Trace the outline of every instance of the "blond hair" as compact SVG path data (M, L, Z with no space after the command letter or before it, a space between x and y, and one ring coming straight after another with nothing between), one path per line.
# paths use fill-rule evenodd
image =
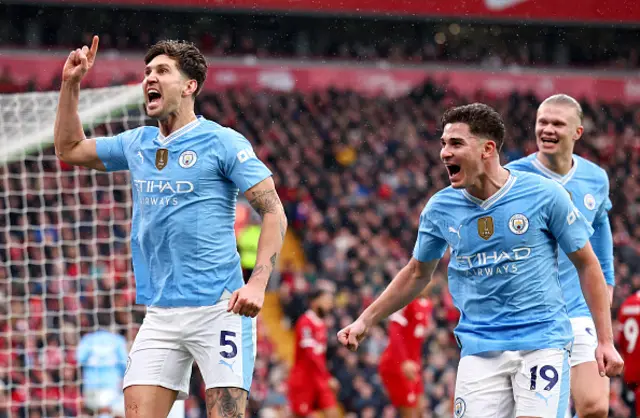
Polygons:
M574 98L568 95L564 94L557 94L549 97L544 100L540 105L540 106L547 104L566 105L575 108L578 118L582 124L584 116L582 108L579 102Z

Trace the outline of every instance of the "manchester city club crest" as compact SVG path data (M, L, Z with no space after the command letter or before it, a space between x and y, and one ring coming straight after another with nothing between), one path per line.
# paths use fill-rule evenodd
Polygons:
M596 201L593 195L590 194L586 194L584 197L584 206L589 210L594 210L596 206Z
M180 155L179 160L179 165L183 168L189 168L196 164L197 158L197 154L193 151L185 151Z
M466 405L465 401L461 398L459 397L455 399L454 408L454 412L455 418L462 418L464 415L466 411Z
M526 216L522 214L515 214L510 218L508 226L511 231L512 232L517 235L521 235L525 233L529 227L529 222Z

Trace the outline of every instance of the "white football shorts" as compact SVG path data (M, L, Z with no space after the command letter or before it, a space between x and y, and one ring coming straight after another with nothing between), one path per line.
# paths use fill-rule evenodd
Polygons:
M596 361L595 353L598 343L595 325L591 317L580 317L570 319L574 335L574 342L570 360L571 367L573 367L583 363Z
M456 384L454 410L454 418L510 418L524 416L551 418L563 417L569 403L570 384L569 349L542 349L531 351L515 351L493 352L463 357L459 364Z
M185 400L188 396L192 365L195 360L203 377L206 389L220 387L237 387L249 391L251 385L256 353L256 319L242 316L226 311L230 294L226 291L220 301L213 306L168 308L148 307L147 312L131 350L123 383L124 388L134 385L155 385L178 391L178 400Z

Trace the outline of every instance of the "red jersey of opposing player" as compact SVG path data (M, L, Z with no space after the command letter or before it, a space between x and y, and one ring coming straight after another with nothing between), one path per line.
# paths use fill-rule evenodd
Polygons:
M425 340L432 312L432 304L427 298L419 297L404 308L390 316L390 322L388 327L389 341L387 346L381 357L378 370L382 381L385 386L391 402L395 407L414 408L423 391L423 385L421 373L422 365L422 347ZM415 379L411 380L405 375L402 369L402 363L408 360L414 362L417 366Z
M621 354L625 362L624 375L624 379L627 384L634 385L640 385L640 295L639 291L626 299L619 309L618 318L620 325L618 336L618 341Z
M323 320L313 310L309 310L298 319L295 329L296 338L295 359L289 378L288 396L293 412L299 416L306 416L314 411L327 409L334 407L337 403L334 393L329 382L332 377L327 368L326 362L327 328Z

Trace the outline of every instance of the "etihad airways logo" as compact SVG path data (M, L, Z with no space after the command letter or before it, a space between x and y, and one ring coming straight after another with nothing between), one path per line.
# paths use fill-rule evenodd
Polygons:
M179 181L157 180L134 180L134 184L139 193L167 193L176 194L189 193L194 191L194 187L192 183L188 181Z
M134 186L139 193L138 202L143 205L156 206L174 206L178 205L178 197L175 195L182 195L193 192L195 188L192 182L186 181L151 180L134 180ZM153 194L157 196L148 196L148 194Z
M532 252L531 248L525 247L521 247L512 249L508 251L494 251L477 253L472 255L460 255L456 256L456 261L460 267L467 270L466 274L470 276L485 276L501 274L518 273L517 264L514 262L525 260L530 257Z

